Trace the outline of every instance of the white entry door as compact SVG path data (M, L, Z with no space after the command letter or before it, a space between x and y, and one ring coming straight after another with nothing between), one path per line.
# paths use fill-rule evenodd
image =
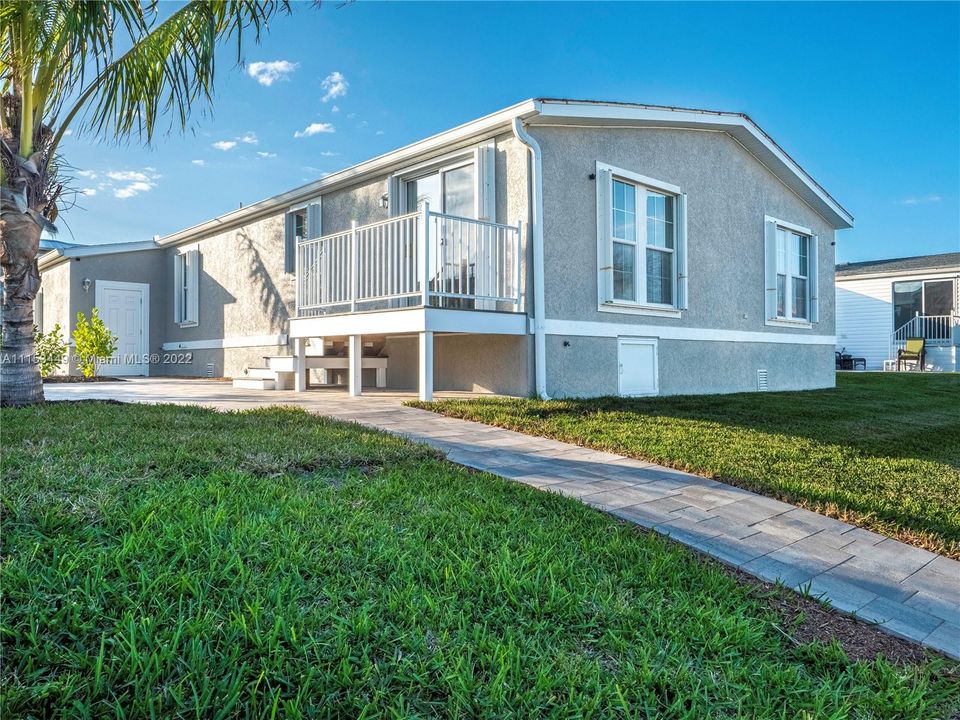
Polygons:
M619 390L620 395L629 396L656 395L658 391L658 373L657 340L645 338L619 338L618 358Z
M148 340L149 318L149 284L97 280L96 285L96 304L101 318L111 333L117 337L117 350L113 357L100 368L100 374L114 376L149 375Z

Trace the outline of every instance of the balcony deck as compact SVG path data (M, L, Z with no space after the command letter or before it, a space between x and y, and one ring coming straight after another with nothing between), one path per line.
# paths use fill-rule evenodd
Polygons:
M300 320L386 311L401 311L416 308L467 311L523 312L520 276L522 225L508 225L432 212L426 202L419 211L298 243L296 259L297 292L295 321L302 327L311 325Z

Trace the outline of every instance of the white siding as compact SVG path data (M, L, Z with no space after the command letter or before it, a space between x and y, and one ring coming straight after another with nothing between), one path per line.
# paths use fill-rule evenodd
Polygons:
M837 349L846 348L845 352L854 356L866 358L867 369L882 369L883 361L889 357L890 347L890 336L893 330L892 284L896 278L888 277L864 279L846 279L837 277L836 282L836 317Z

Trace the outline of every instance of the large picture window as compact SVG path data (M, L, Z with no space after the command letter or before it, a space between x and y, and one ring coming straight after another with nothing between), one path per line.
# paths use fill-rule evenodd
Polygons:
M931 339L950 339L950 322L937 321L937 318L944 318L954 314L954 300L955 294L954 281L950 279L898 281L893 283L893 296L894 330L900 329L918 315L924 318L910 331Z
M598 164L600 288L601 303L608 306L620 306L657 311L674 311L686 307L685 236L685 199L677 187L619 169Z

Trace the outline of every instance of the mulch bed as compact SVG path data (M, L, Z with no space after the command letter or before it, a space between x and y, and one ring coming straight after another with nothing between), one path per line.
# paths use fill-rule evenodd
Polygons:
M883 630L876 624L864 621L837 609L828 607L815 598L803 596L783 587L759 579L741 570L724 565L724 569L741 583L750 585L765 598L784 620L782 630L793 643L799 645L818 641L826 644L836 639L851 660L870 662L880 655L892 663L901 665L921 663L936 651L904 638L895 636Z

